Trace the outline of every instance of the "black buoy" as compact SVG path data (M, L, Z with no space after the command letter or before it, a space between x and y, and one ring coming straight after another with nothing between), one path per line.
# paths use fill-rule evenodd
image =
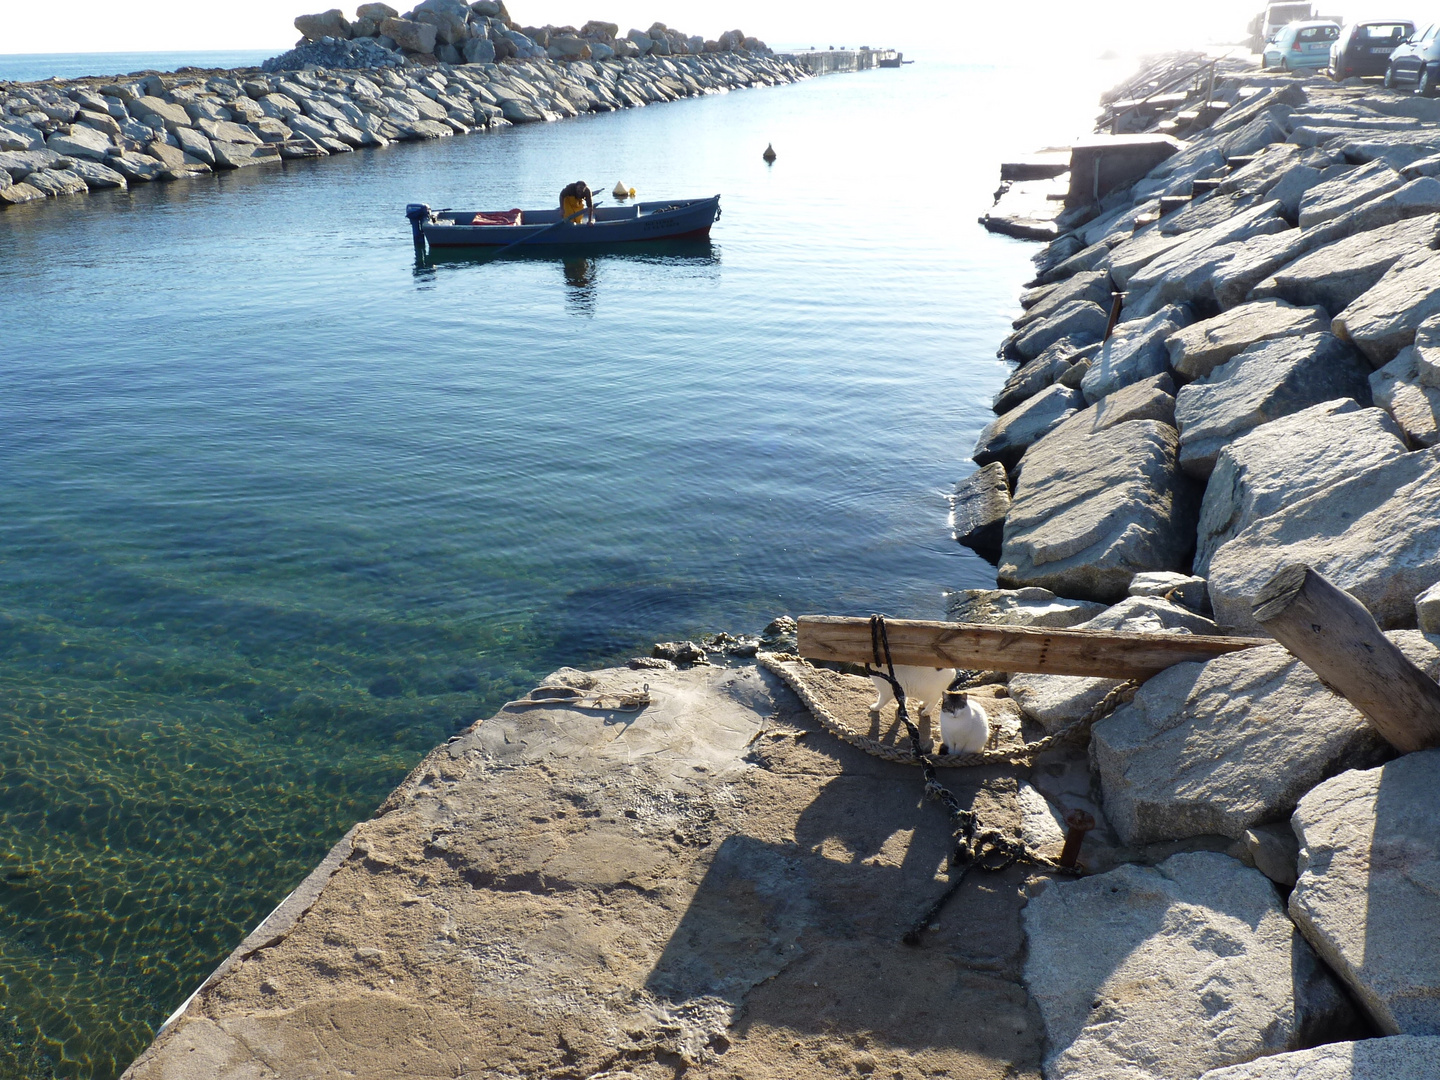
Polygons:
M767 148L761 157L768 163L773 163L776 159L777 156L773 148L773 144L767 144Z

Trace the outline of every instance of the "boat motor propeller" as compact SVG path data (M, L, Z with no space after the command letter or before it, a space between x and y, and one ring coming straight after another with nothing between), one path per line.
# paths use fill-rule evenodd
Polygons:
M415 241L419 243L423 241L422 225L429 222L432 218L431 208L425 204L407 204L405 214L412 226L412 230Z

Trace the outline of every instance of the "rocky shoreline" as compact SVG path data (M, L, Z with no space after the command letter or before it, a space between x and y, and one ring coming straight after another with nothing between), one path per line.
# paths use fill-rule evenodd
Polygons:
M615 24L589 23L583 28L527 28L536 37L520 32L495 0L466 5L456 0L427 0L405 20L384 4L361 5L386 19L359 17L353 25L337 11L295 20L307 35L295 50L259 69L52 80L36 83L0 83L0 207L97 191L387 146L394 142L430 139L634 107L742 88L783 85L808 76L803 66L770 54L764 43L733 30L710 43L684 37L660 24L618 40ZM459 35L464 57L446 42L436 46L437 21L447 37ZM375 31L383 25L415 49ZM372 37L351 36L367 21Z
M979 469L955 488L955 538L997 563L997 589L953 593L949 615L962 622L1265 636L1252 611L1263 585L1284 566L1306 564L1360 600L1395 644L1433 680L1440 672L1440 115L1440 103L1353 80L1342 83L1231 69L1206 88L1203 108L1182 91L1149 116L1149 130L1111 141L1115 156L1157 152L1162 159L1114 182L1076 199L1080 147L1073 155L1066 207L1052 224L1025 220L1030 235L1051 234L1000 355L1016 363L972 456ZM1440 899L1424 882L1440 874L1440 749L1399 755L1361 714L1278 644L1168 669L1092 730L1090 808L1124 845L1200 845L1223 836L1212 852L1030 889L1026 983L1045 1021L1045 1077L1154 1076L1241 1080L1321 1074L1361 1078L1432 1075L1440 1043ZM1053 731L1085 715L1115 681L1015 674L1008 691L1028 717ZM1226 967L1244 954L1245 977Z

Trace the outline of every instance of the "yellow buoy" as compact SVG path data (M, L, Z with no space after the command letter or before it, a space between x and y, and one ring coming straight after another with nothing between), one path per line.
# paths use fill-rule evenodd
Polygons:
M635 198L637 193L633 187L629 189L628 194L631 199Z
M612 192L613 197L617 199L625 199L634 193L621 182L618 182Z
M777 156L773 148L773 144L767 144L767 148L761 157L768 163L773 163L776 159Z

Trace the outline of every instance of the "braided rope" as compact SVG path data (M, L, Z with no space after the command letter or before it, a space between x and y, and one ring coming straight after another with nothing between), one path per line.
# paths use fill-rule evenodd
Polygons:
M1132 698L1140 684L1133 679L1115 687L1083 717L1057 732L1020 747L986 750L967 755L929 755L928 760L938 767L974 767L997 764L1029 763L1041 753L1087 734L1092 725ZM825 729L845 743L887 761L911 765L922 765L927 757L896 746L890 746L855 731L832 713L786 664L809 664L796 654L759 652L756 661L775 674L791 688Z

